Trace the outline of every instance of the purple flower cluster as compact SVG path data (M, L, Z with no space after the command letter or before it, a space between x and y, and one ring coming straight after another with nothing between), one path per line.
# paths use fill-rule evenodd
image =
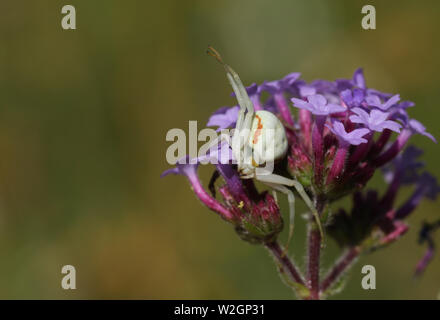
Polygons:
M318 80L307 82L301 79L299 73L292 73L279 80L254 84L245 88L256 110L267 110L274 113L284 125L289 146L285 161L279 161L274 169L278 172L287 172L296 180L300 182L313 200L318 201L328 207L336 200L351 194L354 202L350 214L343 209L334 212L331 218L322 216L327 231L343 248L352 248L351 260L358 254L393 242L409 229L404 219L413 212L423 198L434 199L440 190L435 178L426 172L420 173L424 165L416 159L422 153L416 148L410 147L403 152L410 137L415 134L421 134L436 142L434 138L420 122L410 117L407 110L415 105L410 101L401 101L400 95L381 92L367 86L362 69L357 69L351 79L339 79L334 81ZM270 245L281 231L283 223L276 200L266 192L259 192L251 179L241 179L234 164L223 163L216 165L207 193L197 175L197 165L178 165L162 174L182 174L187 177L195 194L206 206L234 225L240 236L246 240ZM213 113L207 125L218 129L233 128L237 119L238 105L229 108L223 107ZM376 190L363 191L365 186L379 168L383 170L389 188L381 198ZM400 207L396 205L395 200L399 189L412 184L414 192ZM215 183L219 176L224 180L218 187ZM433 245L429 245L430 250L427 255L432 256ZM327 280L334 280L332 273ZM269 97L262 102L262 96Z
M377 169L392 161L404 148L409 138L414 134L422 134L435 141L434 137L428 133L422 124L408 115L407 109L414 106L413 102L400 100L400 96L382 92L367 87L362 69L357 69L351 79L339 79L333 82L322 80L317 80L307 83L300 79L300 73L291 73L280 80L264 82L260 85L254 84L246 88L249 96L256 110L269 110L278 115L285 125L291 151L288 157L288 170L293 177L300 181L309 193L323 197L330 201L362 189ZM219 108L209 119L208 126L214 126L219 129L235 127L239 106ZM204 197L201 201L205 203L216 202L217 212L222 205L215 200ZM261 92L268 92L269 98L265 101L261 101ZM223 176L227 186L231 183L229 177ZM236 201L240 202L244 194L238 194ZM236 176L236 184L243 185L242 181ZM229 219L231 215L223 212L223 217ZM392 142L393 131L398 135ZM297 116L291 111L298 109ZM232 164L229 171L234 171Z
M371 177L377 167L381 167L392 160L402 151L412 134L422 134L435 141L434 137L428 133L422 124L408 115L407 109L414 106L413 102L400 100L400 96L381 92L375 89L367 88L362 69L357 69L351 79L339 79L333 82L321 80L317 80L310 83L301 80L298 73L292 73L280 80L265 82L259 86L255 83L246 89L257 110L264 109L274 111L285 123L291 148L296 157L307 158L312 165L305 171L303 166L293 165L298 161L291 159L290 173L300 181L309 182L306 186L311 188L316 193L325 193L327 198L333 199L362 188ZM233 128L234 122L229 116L238 112L238 106L227 109L222 108L213 114L208 124L224 128ZM289 98L294 108L298 108L298 119L294 121L294 114L288 104ZM262 91L268 92L270 96L265 102L260 102ZM393 131L398 134L394 142L390 142Z

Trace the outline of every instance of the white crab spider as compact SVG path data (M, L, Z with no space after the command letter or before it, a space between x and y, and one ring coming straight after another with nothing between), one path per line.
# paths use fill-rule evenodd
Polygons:
M323 233L318 212L301 184L297 180L288 178L259 169L261 169L262 164L272 163L285 157L288 147L285 130L281 122L273 113L262 110L255 111L247 92L238 75L230 66L224 63L219 53L211 47L208 47L208 54L216 58L224 67L226 71L227 77L234 91L240 107L236 124L232 139L231 148L237 163L238 171L242 179L248 179L253 178L267 185L275 190L287 195L289 207L289 221L290 219L288 244L293 234L295 211L295 198L293 192L287 187L294 187L302 198L314 216L323 239Z

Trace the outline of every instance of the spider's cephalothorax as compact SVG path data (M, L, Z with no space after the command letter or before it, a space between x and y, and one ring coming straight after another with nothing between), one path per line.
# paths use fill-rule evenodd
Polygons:
M217 51L211 47L208 47L208 53L217 59L224 67L226 71L227 77L234 91L240 107L232 139L231 148L234 155L241 178L253 178L264 183L274 189L287 195L289 204L290 218L289 240L293 233L295 209L293 191L287 187L294 187L306 204L314 216L322 237L323 233L318 212L303 187L297 180L274 174L271 169L265 170L266 164L272 164L276 161L282 159L286 154L288 147L285 130L279 119L272 112L260 110L256 112L244 86L241 81L238 75L229 65L225 64Z

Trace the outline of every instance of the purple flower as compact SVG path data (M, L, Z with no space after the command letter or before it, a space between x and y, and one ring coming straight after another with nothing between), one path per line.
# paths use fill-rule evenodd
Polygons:
M280 80L266 81L262 84L255 83L245 88L233 81L233 87L240 86L240 91L246 90L255 110L270 109L281 120L280 141L288 141L287 155L275 164L276 172L287 178L277 180L281 185L271 182L267 186L284 193L293 180L302 186L294 185L307 204L312 201L318 211L328 210L329 217L326 229L341 245L347 249L349 260L339 259L330 271L329 276L319 281L319 264L309 268L310 283L295 275L294 265L277 245L276 240L283 227L282 217L275 197L268 190L261 192L256 188L255 181L262 181L261 176L248 174L257 166L242 167L240 160L236 165L229 141L219 140L203 155L199 150L199 156L188 163L188 158L177 164L175 168L165 171L162 176L173 174L183 175L189 180L192 190L202 203L233 225L240 237L247 241L262 244L271 251L290 273L289 280L304 284L311 293L306 298L320 298L320 293L327 293L332 284L358 254L386 245L400 238L409 228L404 219L415 210L424 198L435 199L440 189L436 179L422 170L423 164L419 159L421 151L410 146L401 154L411 136L417 133L436 141L421 123L409 117L407 109L415 105L409 101L400 101L400 96L382 92L367 87L363 71L360 67L354 73L352 78L332 81L318 80L307 82L301 79L299 73L290 73ZM217 131L235 126L239 109L237 106L230 108L221 108L211 115L207 125L218 127ZM386 192L381 196L375 190L361 191L377 170L387 164L383 171L388 184ZM212 177L206 190L198 177L197 169L200 164L214 164ZM353 204L351 212L343 210L336 211L331 208L335 201L353 194ZM320 238L310 218L310 248L319 248ZM432 258L434 246L429 244L427 253L417 267L417 272L421 272ZM402 203L397 203L402 185L412 185L412 194ZM262 128L267 127L266 119L255 117L253 127L255 135L263 133ZM319 261L319 250L309 250L309 261ZM231 80L238 77L229 66L225 66ZM222 62L221 57L212 49L209 53ZM266 101L261 101L262 90L268 92ZM249 142L250 150L255 151ZM302 190L311 198L305 197ZM294 109L289 103L291 99Z
M189 164L189 157L185 157L187 158L182 159L176 164L175 168L169 169L165 171L161 174L161 178L167 176L171 174L176 175L182 175L186 177L190 183L192 189L201 202L207 206L207 207L216 212L223 218L226 220L232 220L233 216L231 212L216 200L208 194L202 185L197 174L198 164Z
M437 195L440 191L440 188L435 177L426 172L425 172L420 175L415 190L408 200L396 211L395 216L398 219L402 219L408 216L419 204L421 200L425 197L432 200L436 199Z
M219 193L223 199L223 204L208 193L202 185L197 174L198 164L187 164L189 159L186 157L177 163L175 168L164 171L161 176L162 177L172 174L183 175L190 181L191 188L202 203L215 212L216 212L225 220L233 224L238 235L244 240L254 243L267 243L273 241L281 231L283 227L283 221L279 212L279 208L273 196L266 192L259 193L251 180L242 180L232 165L226 164L220 164L216 166L216 172L213 176L209 185L209 189L214 193L215 189L214 183L220 174L226 183L218 188Z
M259 86L255 83L254 83L247 87L246 86L246 90L249 96L251 96L255 95L260 94L261 91L260 86ZM235 92L233 95L235 96Z
M264 90L268 92L273 96L273 100L281 116L289 125L293 126L294 124L293 117L286 100L284 96L285 91L290 93L295 92L297 88L294 85L295 81L300 77L300 73L291 73L284 77L283 79L269 82L265 81L261 86L261 90Z
M222 129L230 128L235 126L238 116L239 107L237 106L233 106L235 107L223 107L219 109L211 115L207 124L208 128L210 126L216 126L219 128L215 131L219 131Z
M315 95L317 92L316 88L313 86L304 84L298 86L299 90L299 95L304 98L309 96L311 95Z
M387 110L396 104L400 99L400 95L397 94L385 101L387 102L382 103L380 97L374 94L368 94L366 98L366 102L369 106L376 107L383 110Z
M386 100L392 97L394 95L390 93L385 93L375 89L369 88L367 89L366 90L366 94L369 95L373 95L377 96L382 99L385 100Z
M361 89L366 89L366 83L364 75L363 70L362 68L359 68L354 72L353 77L353 84L357 87Z
M267 91L269 93L273 95L282 91L283 89L283 85L281 80L277 80L273 81L264 81L261 86L261 90L263 91Z
M273 95L278 93L282 93L284 91L291 91L295 89L295 84L296 82L299 78L301 74L296 72L294 72L287 75L283 78L280 80L268 81L264 81L262 85L261 84L261 89L262 91L266 91Z
M433 257L435 252L435 248L432 241L431 243L429 243L424 255L423 256L419 262L417 263L415 272L415 276L420 276L426 269Z
M231 162L236 160L231 149L230 145L227 141L223 141L219 144L215 144L208 150L207 150L206 154L197 157L197 163L206 164L210 163L211 164L230 164Z
M401 125L396 122L391 120L387 120L390 113L383 112L379 110L375 109L371 110L370 113L367 112L361 108L355 108L351 110L356 114L349 117L351 122L365 125L368 128L373 131L381 132L385 129L389 129L396 132L400 132Z
M405 149L403 153L399 154L390 164L386 166L382 169L385 181L388 183L392 183L393 180L396 176L399 180L399 183L406 184L411 184L418 181L419 177L418 170L424 167L424 163L417 159L423 154L423 151L413 146L410 146Z
M389 148L378 156L374 161L376 167L379 167L387 163L393 159L399 154L406 144L409 138L414 134L421 134L428 137L433 141L436 142L435 138L430 134L426 132L426 128L418 121L414 119L408 119L408 117L404 117L402 121L405 125L405 128L401 132L395 141L391 144Z
M440 228L440 219L437 222L431 223L424 222L421 229L419 233L419 244L427 243L427 248L421 260L417 263L415 272L415 276L421 275L426 269L433 257L435 252L434 233L436 230Z
M424 172L421 176L419 182L420 187L423 188L424 195L431 200L435 200L437 197L437 195L440 191L440 187L438 183L436 178L427 172Z
M342 100L347 106L352 107L359 107L363 103L365 96L364 90L355 88L357 89L352 90L348 89L342 91L340 95Z
M317 94L315 95L311 95L307 97L308 102L301 99L293 98L291 100L294 104L294 106L301 109L305 109L311 112L312 114L320 116L324 116L332 114L346 111L346 108L340 105L335 104L331 103L327 103L327 99L321 94Z
M408 108L415 106L415 103L411 101L401 101L401 102L395 105L395 107L401 109L406 110Z
M273 96L272 96L266 100L263 107L264 110L271 112L275 114L278 112L278 108L277 107L276 102Z
M418 121L414 119L410 119L408 123L408 126L410 130L414 133L420 134L425 136L432 140L434 142L436 142L436 140L430 133L426 132L426 128Z
M335 80L336 89L335 91L336 94L341 92L345 90L349 90L353 88L353 83L351 80L347 79L339 79Z
M398 192L401 186L404 185L418 184L421 180L419 170L424 167L424 163L418 160L418 159L423 152L413 146L409 146L404 152L400 154L388 165L382 169L385 181L389 184L387 191L381 203L382 208L391 208L396 198ZM407 209L410 208L408 204ZM415 203L410 201L409 203Z
M397 104L397 105L389 109L388 111L390 114L390 115L389 119L392 120L398 121L406 126L409 120L409 117L405 109L403 108L399 108L398 105L400 104Z
M333 127L326 125L338 138L340 141L346 144L357 145L368 142L366 139L362 138L364 136L368 133L370 132L370 130L366 128L356 129L348 133L347 133L343 124L339 121L334 121L333 123Z
M356 89L360 90L364 92L366 91L366 87L365 80L362 68L358 68L354 73L352 79L339 79L335 80L335 87L330 90L336 93L339 92L342 92L346 90ZM329 87L328 87L326 91L328 91Z
M282 79L282 84L283 82L284 89L288 90L293 89L295 85L301 74L302 73L294 72L287 75Z
M336 82L334 82L326 80L313 80L310 85L314 87L318 93L322 93L322 94L326 93L327 94L337 94L338 92L338 87Z

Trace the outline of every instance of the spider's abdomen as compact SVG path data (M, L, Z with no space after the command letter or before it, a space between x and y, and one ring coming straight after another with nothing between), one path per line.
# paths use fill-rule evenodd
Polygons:
M285 130L280 120L271 112L263 110L259 110L255 114L252 124L248 144L253 150L253 158L257 165L257 166L265 163L275 161L283 158L286 154L288 147Z

